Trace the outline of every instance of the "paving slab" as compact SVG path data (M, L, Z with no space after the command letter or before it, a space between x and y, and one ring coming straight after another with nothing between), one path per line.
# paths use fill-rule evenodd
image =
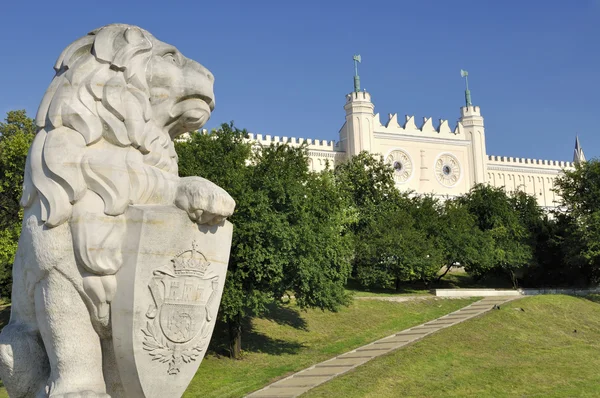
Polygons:
M391 343L391 345L384 344L380 344L376 345L375 344L371 344L367 346L359 347L361 348L356 349L357 352L382 351L386 351L390 349L395 347L397 344L393 343Z
M341 367L335 367L337 368L329 367L316 367L303 371L299 374L294 374L293 377L311 377L334 376L345 372L350 368L346 366Z
M317 377L313 376L311 377L295 377L286 379L272 385L271 384L271 388L292 387L300 387L315 386L329 380L332 376L325 376Z
M412 331L412 330L410 331L400 332L395 335L397 336L424 336L429 333L425 331Z
M360 358L367 358L371 359L379 355L379 353L375 352L354 352L350 353L347 353L337 357L341 359Z
M439 320L433 321L427 324L428 325L438 325L442 326L448 324L452 324L455 322L452 320L447 320L441 319Z
M247 397L258 398L295 398L309 390L367 362L372 359L386 354L423 338L438 331L488 312L496 305L500 305L519 297L489 297L432 321L399 332L340 355L332 359L322 362L269 385L262 389L248 395Z
M308 386L306 387L297 387L275 388L271 388L259 391L253 394L252 397L256 397L273 398L291 398L296 397L312 388L314 386Z
M336 358L329 361L322 363L316 365L316 367L341 367L345 366L352 367L356 365L361 364L365 362L365 358Z
M387 350L395 348L400 343L396 342L382 342L378 344L373 344L363 347L360 348L355 351L359 352L370 351Z
M424 325L424 326L412 329L414 331L424 331L428 332L435 331L440 329L440 327L435 325Z
M413 339L408 336L407 337L397 336L392 336L394 337L386 338L372 343L376 345L392 343L396 343L398 344L412 341Z

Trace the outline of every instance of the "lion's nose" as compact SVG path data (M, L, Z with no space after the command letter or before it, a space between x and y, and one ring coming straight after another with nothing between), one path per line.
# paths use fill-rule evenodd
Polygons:
M206 75L209 80L213 83L214 83L214 76L210 71L206 70Z
M188 60L189 65L198 73L206 76L207 79L212 83L214 83L214 75L205 67L201 64L197 62L192 60Z

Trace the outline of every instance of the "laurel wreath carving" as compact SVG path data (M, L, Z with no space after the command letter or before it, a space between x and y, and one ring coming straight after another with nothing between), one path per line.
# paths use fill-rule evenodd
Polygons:
M196 360L203 350L201 347L203 339L193 347L182 350L180 345L171 342L151 324L151 322L147 322L146 329L140 329L144 335L143 347L153 358L153 360L169 364L168 374L175 375L179 373L182 363L189 363Z

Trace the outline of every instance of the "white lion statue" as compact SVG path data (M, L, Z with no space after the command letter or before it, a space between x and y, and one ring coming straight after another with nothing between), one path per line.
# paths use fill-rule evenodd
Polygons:
M12 311L10 321L0 335L0 376L11 397L106 397L112 394L111 383L117 383L111 364L110 304L118 288L115 275L122 265L122 244L125 231L124 214L129 205L150 204L163 205L174 204L188 213L190 218L199 224L217 225L233 213L235 202L223 189L200 177L179 178L173 139L183 133L196 130L205 124L214 108L213 75L202 65L185 57L174 47L160 41L141 28L122 24L111 24L96 30L70 44L59 57L54 67L56 74L41 103L36 118L39 129L27 158L22 205L25 209L21 235L13 269Z

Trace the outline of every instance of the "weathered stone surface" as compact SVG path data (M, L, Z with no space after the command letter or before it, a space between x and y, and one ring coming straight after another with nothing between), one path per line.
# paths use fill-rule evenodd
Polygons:
M35 120L39 129L28 154L23 189L24 222L13 269L12 317L0 336L0 376L11 397L121 397L125 396L175 397L181 394L203 355L211 333L223 285L231 238L231 226L225 220L233 211L236 203L223 189L200 177L179 178L172 139L185 132L199 129L208 119L214 106L213 75L204 67L139 27L117 24L101 27L68 45L55 64L56 74L41 103Z

